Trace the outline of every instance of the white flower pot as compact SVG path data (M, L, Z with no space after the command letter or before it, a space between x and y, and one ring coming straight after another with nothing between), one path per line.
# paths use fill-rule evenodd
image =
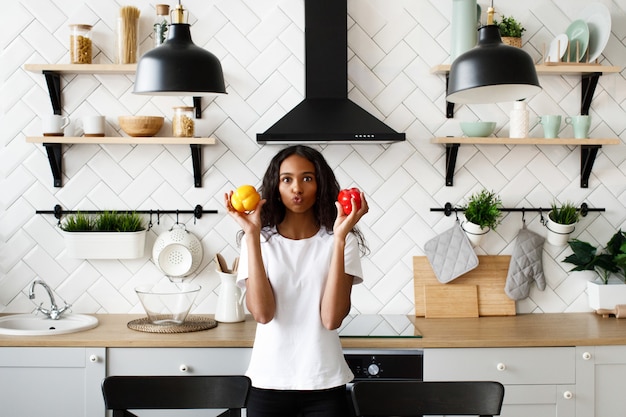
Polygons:
M554 246L566 246L570 238L570 234L575 230L575 224L564 225L555 222L551 220L549 212L548 215L546 224L547 232L546 241L550 244Z
M606 309L610 310L614 309L616 305L622 304L626 304L626 283L615 277L611 277L608 282L608 284L604 284L599 278L594 281L589 281L587 284L587 291L590 309L591 308L595 310L602 309Z
M490 229L488 227L482 228L477 224L471 222L465 221L467 222L462 223L462 227L468 237L469 240L474 247L479 245L484 235L489 232Z
M89 259L133 259L142 257L144 254L146 235L146 230L135 232L70 232L62 231L67 249L67 256L72 258Z

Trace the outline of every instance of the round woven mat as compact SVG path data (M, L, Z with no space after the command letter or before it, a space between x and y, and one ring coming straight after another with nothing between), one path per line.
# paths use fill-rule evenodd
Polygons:
M203 316L188 316L183 324L154 324L149 321L147 317L139 319L133 320L127 323L127 327L133 330L152 333L182 333L206 330L216 327L217 323L214 319Z

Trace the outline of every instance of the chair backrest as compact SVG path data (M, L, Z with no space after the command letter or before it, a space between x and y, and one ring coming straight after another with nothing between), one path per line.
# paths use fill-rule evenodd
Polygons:
M102 388L106 410L113 410L113 417L134 416L126 410L154 409L227 409L221 416L240 416L242 408L246 406L249 389L251 384L249 378L245 376L109 376L102 381Z
M351 394L354 407L357 416L380 417L385 416L412 417L426 415L459 415L492 416L500 414L504 395L504 388L501 383L489 381L455 382L390 381L357 381L351 388Z

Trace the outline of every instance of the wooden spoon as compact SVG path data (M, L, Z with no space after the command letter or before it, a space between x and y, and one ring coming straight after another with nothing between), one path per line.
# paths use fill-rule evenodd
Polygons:
M220 253L216 253L215 257L216 263L217 266L219 271L226 273L230 273L232 271L230 271L224 258Z

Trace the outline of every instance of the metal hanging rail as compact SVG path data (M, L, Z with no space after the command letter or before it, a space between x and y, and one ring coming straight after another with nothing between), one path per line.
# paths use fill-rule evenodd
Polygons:
M203 214L215 214L219 212L216 210L204 210L201 205L196 205L193 210L163 210L159 209L151 210L118 210L121 212L132 212L142 214L147 214L160 216L162 214L193 214L195 219L200 219ZM65 210L58 204L54 206L54 210L37 210L35 214L52 214L60 221L63 215L68 214L84 213L85 214L99 214L108 211L113 211L111 210Z
M447 201L443 208L431 208L430 211L433 212L444 212L445 215L448 216L455 212L463 212L466 210L462 207L453 207L451 203ZM551 209L551 207L543 208L531 208L523 207L521 208L500 208L500 212L523 212L521 213L530 212L549 212ZM604 208L592 208L588 207L587 203L582 203L580 209L579 207L582 217L586 216L590 212L604 212L607 210Z

